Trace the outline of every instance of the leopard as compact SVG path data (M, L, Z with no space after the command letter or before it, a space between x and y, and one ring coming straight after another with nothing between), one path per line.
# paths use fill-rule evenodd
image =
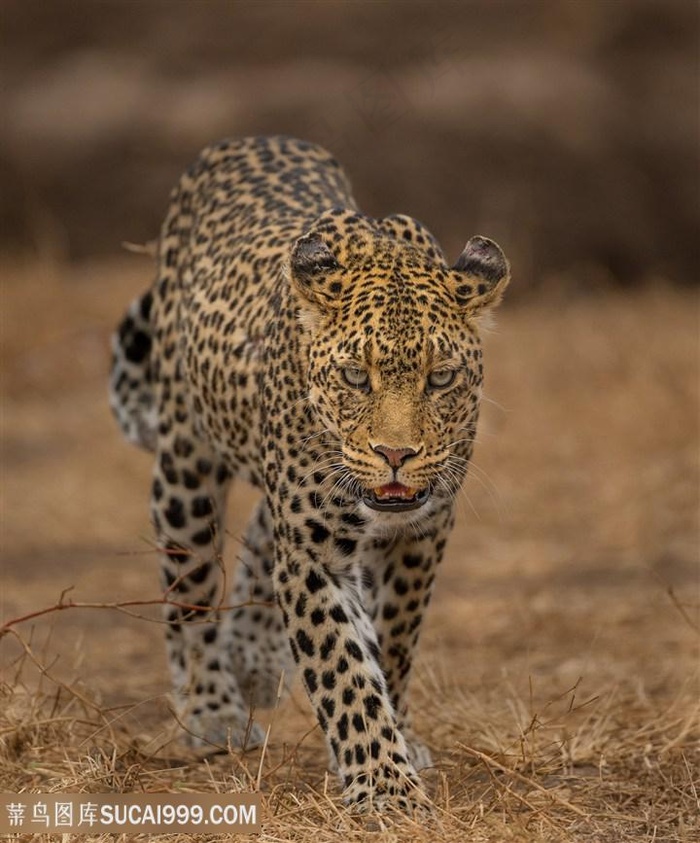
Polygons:
M175 185L155 248L155 281L129 307L112 338L111 407L127 440L154 454L150 510L158 555L174 709L191 745L242 750L260 745L265 736L254 711L275 706L294 675L298 676L322 730L346 805L353 810L415 812L430 804L420 771L432 765L430 750L414 731L406 694L418 640L474 447L483 386L482 334L510 279L510 264L495 241L476 234L451 265L430 230L409 215L368 216L359 209L343 167L321 146L284 135L227 139L206 148ZM259 500L242 537L229 590L222 560L227 494L234 477L259 489Z

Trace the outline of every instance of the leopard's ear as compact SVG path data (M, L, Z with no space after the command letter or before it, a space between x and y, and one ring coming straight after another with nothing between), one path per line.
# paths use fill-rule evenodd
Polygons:
M453 291L458 304L469 313L475 313L482 309L494 307L499 303L510 279L510 266L501 248L493 241L485 237L477 235L469 240L453 267Z
M319 234L312 233L301 237L294 244L290 258L290 274L293 287L305 301L324 310L338 305L343 286L341 276L342 267L328 245Z

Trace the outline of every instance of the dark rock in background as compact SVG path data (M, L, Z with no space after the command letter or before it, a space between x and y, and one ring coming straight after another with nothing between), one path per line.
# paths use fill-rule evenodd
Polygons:
M685 282L696 281L698 264L698 5L692 0L492 2L200 2L192 3L5 0L2 13L2 125L0 131L0 246L6 250L47 251L74 259L117 251L122 240L143 241L155 236L173 183L202 145L228 135L285 132L326 144L349 170L362 209L376 215L400 211L424 220L454 257L475 231L498 239L511 257L522 289L548 276L575 278L581 286L603 278L628 283L658 275Z

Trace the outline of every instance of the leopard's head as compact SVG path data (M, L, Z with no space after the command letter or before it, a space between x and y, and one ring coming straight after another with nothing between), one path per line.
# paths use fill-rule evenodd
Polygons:
M435 240L419 223L405 216L374 220L344 209L325 213L293 247L290 259L290 276L309 341L308 398L322 426L339 445L328 453L328 466L339 491L358 500L364 515L392 524L431 512L439 500L455 496L465 475L474 441L483 381L480 323L484 315L498 303L509 280L509 264L497 244L481 236L471 238L453 267L448 266Z

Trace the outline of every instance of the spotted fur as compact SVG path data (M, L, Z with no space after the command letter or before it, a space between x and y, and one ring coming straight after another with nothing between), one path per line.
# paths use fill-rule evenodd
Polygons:
M435 576L453 520L453 501L467 470L475 434L482 380L479 320L500 298L508 279L508 265L497 245L483 237L472 238L454 266L448 265L435 239L421 224L405 215L374 219L360 213L340 165L321 147L287 137L228 140L205 150L175 188L159 241L157 279L150 291L131 306L115 337L111 403L127 438L155 452L151 507L161 558L162 585L180 606L166 610L169 660L181 716L193 742L242 745L261 740L260 727L249 723L250 708L273 703L281 674L297 666L350 803L361 807L413 809L426 801L416 769L431 764L429 751L412 733L406 693L412 659ZM241 477L264 492L244 538L227 611L218 609L222 587L221 554L226 493L232 477Z

